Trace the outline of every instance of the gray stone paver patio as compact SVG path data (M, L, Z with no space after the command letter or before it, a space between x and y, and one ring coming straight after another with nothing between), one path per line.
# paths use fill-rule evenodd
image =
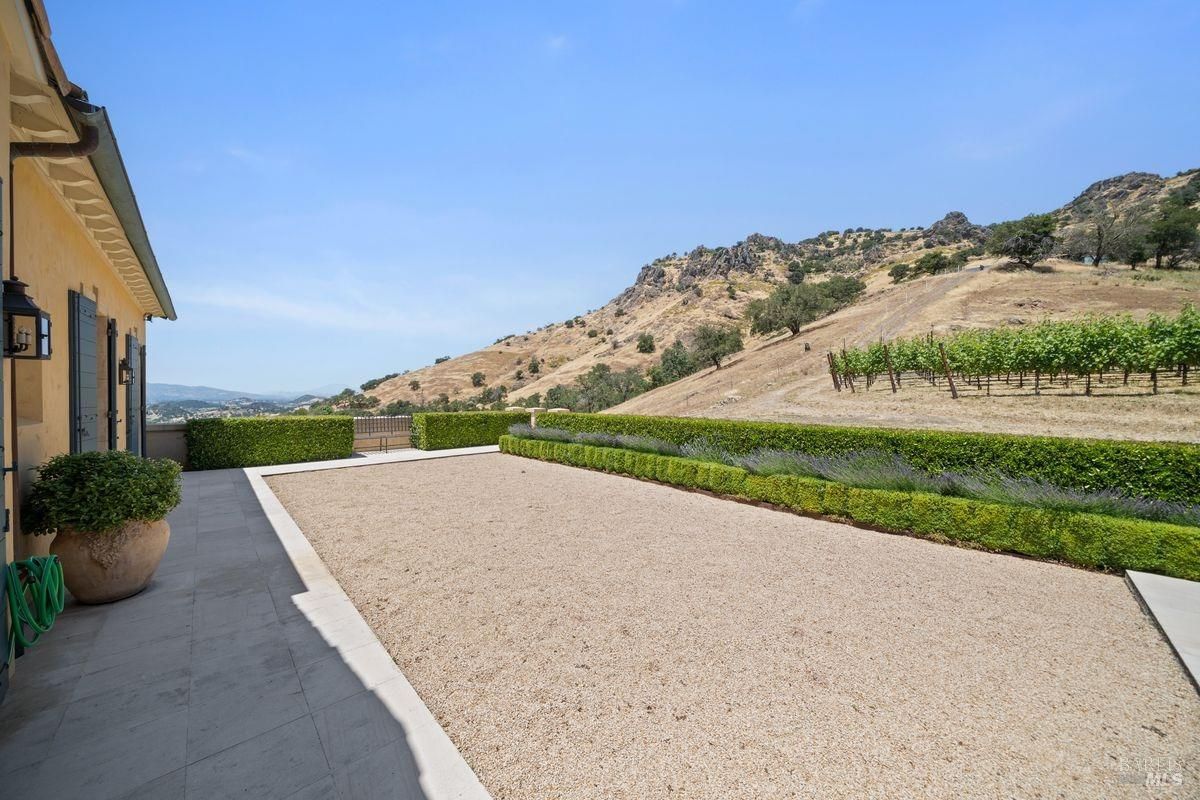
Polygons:
M486 798L487 793L263 481L260 475L434 456L410 451L323 464L185 474L182 504L170 516L172 531L169 548L151 586L139 596L106 606L69 605L45 640L18 660L6 702L0 708L0 787L11 797L110 798Z

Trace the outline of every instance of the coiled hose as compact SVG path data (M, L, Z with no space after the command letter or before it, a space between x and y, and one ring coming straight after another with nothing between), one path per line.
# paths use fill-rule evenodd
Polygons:
M55 555L30 558L7 565L5 583L10 620L9 647L15 642L20 648L27 648L36 644L42 634L50 630L58 614L62 612L65 602L65 588L61 563ZM26 636L26 627L32 632Z

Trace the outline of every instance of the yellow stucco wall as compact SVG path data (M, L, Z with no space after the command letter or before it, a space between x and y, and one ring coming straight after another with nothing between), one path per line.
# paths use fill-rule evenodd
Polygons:
M0 60L4 61L0 69L0 90L3 94L3 100L0 104L0 152L8 153L11 139L10 132L10 107L9 74L12 62L11 52L7 36L0 36ZM10 417L10 394L8 390L8 366L0 361L0 369L4 374L1 379L3 389L1 402L4 410L3 418L6 422ZM3 204L3 213L0 217L0 227L5 232L11 231L9 202L5 196ZM15 554L15 532L11 531L4 538L7 562L11 562ZM9 444L10 435L8 426L4 425L3 435L0 439L4 444L3 462L6 467L10 461ZM13 481L6 479L4 483L4 499L6 508L13 508ZM0 259L6 264L8 259L7 248L7 239L3 244L3 253ZM6 166L3 176L5 187L10 176ZM9 163L6 157L3 162Z
M14 529L5 540L9 560L47 552L50 538L20 535L19 504L35 475L35 467L51 456L70 450L68 290L78 291L97 302L98 323L103 326L110 317L117 321L119 358L125 351L125 334L131 333L145 343L145 321L135 298L74 213L32 159L20 159L2 173L6 188L12 180L13 198L3 197L4 273L7 277L9 265L8 242L12 239L17 277L29 284L28 293L52 318L52 359L41 361L3 359L4 438L5 462L17 467L5 484L7 507L13 511ZM5 37L0 37L0 92L0 147L7 154L10 142L10 52ZM118 447L125 447L125 387L117 386ZM107 409L107 392L103 387L105 368L101 362L101 415ZM107 419L100 418L100 447L107 447ZM106 346L101 330L101 358Z
M48 361L20 363L15 370L17 437L17 480L19 496L29 486L35 467L50 456L70 450L68 326L68 291L75 290L96 301L100 326L110 318L117 320L118 356L124 356L125 335L132 332L141 342L145 342L145 323L136 300L78 220L31 161L18 160L13 167L15 197L12 205L15 218L11 229L15 238L17 276L30 285L27 291L52 318L53 356ZM17 558L46 551L46 537L18 537ZM117 387L118 447L125 446L124 422L126 415L124 387ZM106 447L106 421L100 420L100 447ZM106 407L106 393L101 389L101 408ZM11 365L5 380L14 379ZM12 415L5 426L11 428Z
M80 216L42 171L46 162L28 158L13 163L6 157L0 175L3 180L0 257L6 278L12 265L37 304L51 315L53 355L48 361L0 359L0 407L4 408L0 439L4 444L3 463L16 469L4 478L4 506L12 512L13 527L2 540L8 562L48 551L50 537L25 536L20 532L19 502L32 484L36 467L48 458L70 449L70 365L68 291L78 291L97 302L99 447L107 447L106 326L109 319L115 320L118 335L117 358L125 354L125 335L132 333L145 344L144 309L85 227ZM0 3L0 152L10 153L13 94L18 94L24 113L33 107L63 119L57 104L24 2ZM125 447L126 394L124 386L117 386L117 447ZM34 134L25 122L23 140ZM7 659L9 670L15 669L10 652ZM18 72L25 78L13 79Z

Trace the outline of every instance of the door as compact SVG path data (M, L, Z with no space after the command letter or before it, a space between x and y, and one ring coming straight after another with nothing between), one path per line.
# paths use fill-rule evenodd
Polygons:
M69 295L69 319L70 405L71 427L70 448L73 453L95 451L99 448L98 437L97 326L95 301L77 292L71 291Z
M142 420L143 414L142 393L142 360L140 343L134 335L126 334L126 359L130 370L129 381L126 385L126 449L130 452L142 455Z
M140 361L137 370L137 374L139 385L139 401L138 414L139 436L139 455L146 457L146 407L147 353L147 348L143 343L139 350Z

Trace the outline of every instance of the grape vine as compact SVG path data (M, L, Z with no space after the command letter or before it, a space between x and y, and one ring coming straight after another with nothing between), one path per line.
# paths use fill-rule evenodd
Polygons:
M1190 304L1173 318L1153 314L1140 321L1128 315L1092 316L1073 321L1056 322L1048 321L1021 328L965 331L938 338L931 335L897 340L829 355L836 386L847 385L854 391L856 379L870 385L891 371L897 384L904 373L916 373L935 383L948 370L962 382L980 388L998 378L1037 391L1055 380L1069 386L1071 380L1082 381L1090 395L1094 381L1116 378L1127 385L1131 375L1148 375L1155 393L1164 374L1179 378L1187 386L1189 370L1200 365L1200 311Z

